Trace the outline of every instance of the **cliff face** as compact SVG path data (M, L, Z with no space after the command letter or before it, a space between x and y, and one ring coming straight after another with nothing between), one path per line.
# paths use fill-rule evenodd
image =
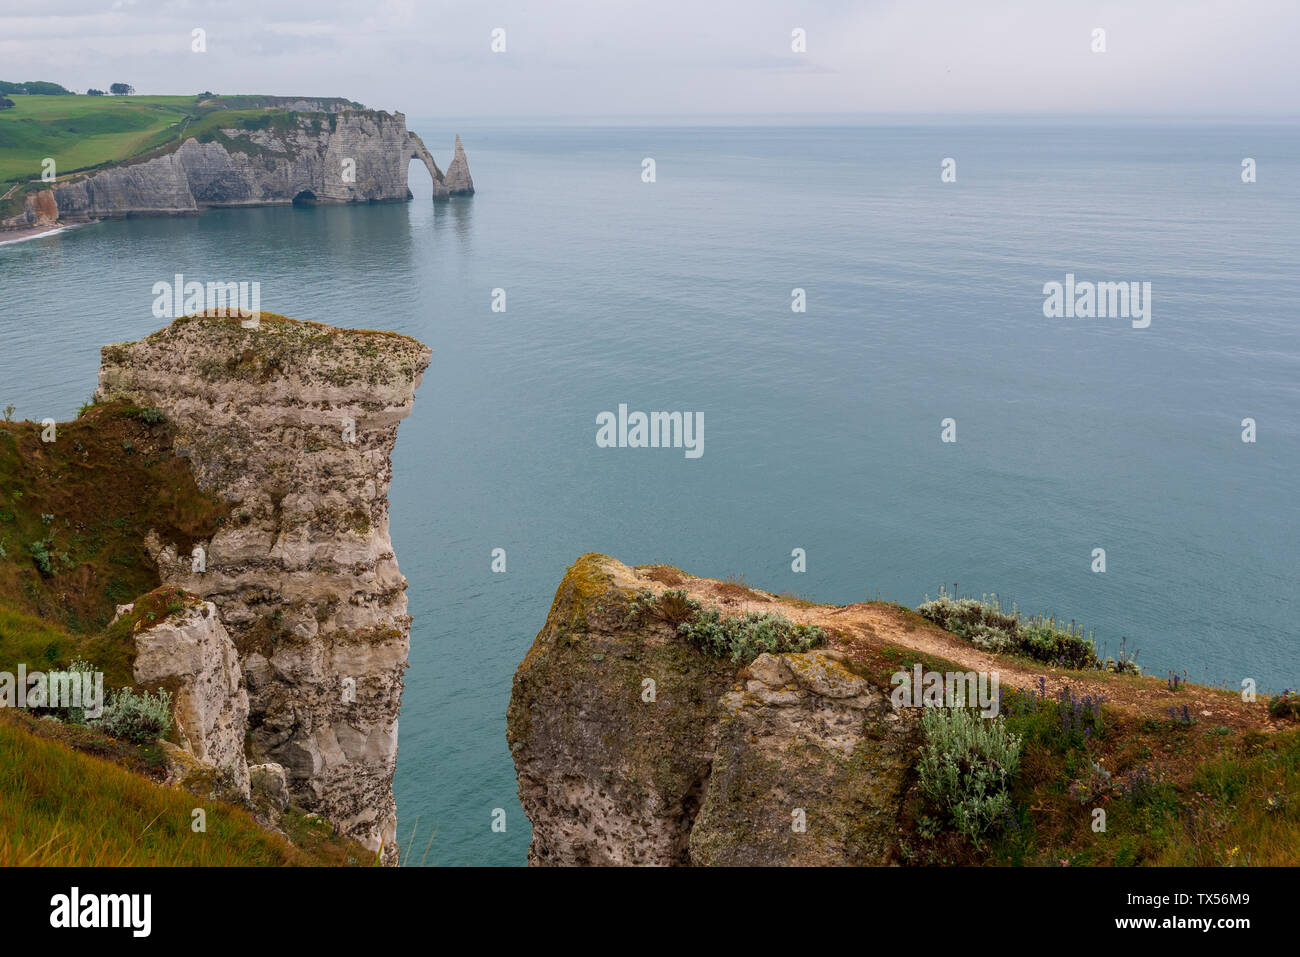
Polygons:
M627 567L605 556L587 555L574 564L559 587L548 620L515 675L506 733L517 770L520 800L533 826L531 864L880 864L890 860L916 732L915 722L891 710L886 695L853 672L845 655L835 649L762 656L744 668L695 650L665 622L630 615L630 601L643 588L661 594L676 571Z
M141 341L103 348L98 396L125 395L141 406L160 409L176 427L175 451L189 459L199 485L235 504L229 521L201 547L200 560L154 535L148 544L163 581L211 601L238 649L249 698L248 761L283 765L295 803L321 814L374 851L383 842L387 861L395 859L395 807L391 787L397 748L397 720L409 644L405 589L389 536L387 494L398 424L409 412L431 352L413 339L390 333L345 331L264 314L257 329L244 329L238 319L187 317Z
M169 152L93 172L56 184L52 191L59 219L69 223L130 215L191 214L208 207L290 204L294 202L337 203L404 201L412 198L408 188L408 168L411 158L421 159L433 180L435 200L474 191L464 154L457 138L454 180L448 182L419 137L407 130L404 115L362 109L327 113L271 113L264 128L217 128L199 138L187 138ZM11 219L4 226L32 225Z

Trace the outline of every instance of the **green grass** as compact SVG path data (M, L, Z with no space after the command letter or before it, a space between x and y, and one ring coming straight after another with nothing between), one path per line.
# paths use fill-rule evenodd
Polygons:
M247 811L162 786L107 759L86 754L25 728L37 719L0 713L0 866L256 866L370 864L374 858L358 845L334 835L326 824L297 822L292 830L309 836L300 848L258 825ZM192 830L192 811L200 806L206 813L206 832Z
M187 118L196 114L198 101L195 96L121 97L13 95L14 107L0 112L0 182L40 178L43 158L54 158L58 177L77 171L123 160L175 140Z
M95 633L106 627L118 605L135 599L160 585L155 566L143 544L150 528L187 555L196 541L209 539L226 517L229 508L198 488L186 460L175 455L170 423L156 421L158 416L120 401L91 407L76 421L58 425L56 441L42 442L40 423L0 421L0 603L14 612L38 616L73 633Z
M290 122L291 115L280 108L285 102L301 98L260 96L219 96L201 101L198 96L166 96L10 95L15 106L0 113L0 196L14 183L40 179L43 158L54 158L59 178L84 170L137 158L178 145L182 137L230 144L220 128L256 129ZM329 98L311 98L361 109L361 104ZM323 126L334 122L331 114L307 114L316 116ZM244 152L260 150L242 142Z

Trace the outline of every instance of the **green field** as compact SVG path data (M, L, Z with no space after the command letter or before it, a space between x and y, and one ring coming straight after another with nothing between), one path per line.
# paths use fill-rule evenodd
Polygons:
M39 179L44 157L54 158L58 176L107 163L117 162L177 139L188 119L198 113L198 96L132 96L128 97L11 95L14 107L0 111L0 182Z
M29 95L9 94L15 106L0 111L0 198L15 184L39 179L44 158L54 158L57 176L61 178L83 170L120 162L179 141L183 135L219 139L218 127L265 125L267 114L289 115L279 107L294 98L252 95L200 97L196 96L145 96ZM352 108L361 108L361 103L333 100Z

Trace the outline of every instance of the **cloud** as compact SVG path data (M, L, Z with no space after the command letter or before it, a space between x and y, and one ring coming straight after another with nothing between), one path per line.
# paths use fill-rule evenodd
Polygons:
M1300 87L1300 69L1292 52L1300 38L1300 8L1291 0L1146 0L1141 4L1103 0L1005 0L993 5L959 0L831 0L806 5L767 0L634 0L601 6L584 0L460 3L401 0L225 0L219 4L178 0L67 0L51 13L0 17L0 69L5 79L50 79L81 90L123 77L143 92L260 92L349 96L364 102L490 116L645 113L976 112L1234 112L1294 114L1290 91ZM207 30L208 54L191 54L188 41L195 26ZM496 26L507 30L507 53L492 53L489 36ZM1107 53L1090 52L1091 30L1107 30ZM791 29L807 31L807 53L791 53Z

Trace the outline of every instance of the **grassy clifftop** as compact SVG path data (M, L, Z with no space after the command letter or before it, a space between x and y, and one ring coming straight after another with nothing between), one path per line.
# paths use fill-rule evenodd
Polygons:
M54 158L58 177L108 164L117 163L180 140L181 134L192 135L195 127L210 130L221 126L236 127L268 115L287 115L290 108L305 105L327 111L363 108L361 104L336 98L304 98L261 96L77 96L10 95L14 107L0 111L0 184L39 179L45 157Z

